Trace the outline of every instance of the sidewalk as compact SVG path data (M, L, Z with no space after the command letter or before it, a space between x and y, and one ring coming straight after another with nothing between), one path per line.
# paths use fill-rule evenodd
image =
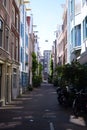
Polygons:
M19 97L12 101L11 102L10 104L0 107L0 130L1 128L5 129L6 127L6 129L10 127L11 128L12 128L17 125L17 122L14 120L19 120L23 118L24 114L24 111L25 103L28 99L29 100L32 95L33 92L28 91L24 94L23 94ZM15 121L12 121L13 120Z

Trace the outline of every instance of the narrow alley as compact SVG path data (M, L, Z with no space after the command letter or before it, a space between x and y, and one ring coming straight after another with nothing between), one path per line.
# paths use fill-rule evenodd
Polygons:
M71 107L67 109L62 107L58 104L57 98L56 89L52 84L44 83L38 88L34 88L34 90L33 91L29 91L24 94L20 97L11 102L11 104L4 106L0 108L0 130L20 130L18 129L25 130L87 130L87 119L80 117L76 118L72 113Z

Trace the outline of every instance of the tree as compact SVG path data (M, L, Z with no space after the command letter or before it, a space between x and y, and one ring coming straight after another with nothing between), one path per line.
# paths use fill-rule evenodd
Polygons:
M51 54L50 66L50 73L48 77L48 82L52 83L53 75L53 61L52 56Z
M39 61L38 67L39 65L39 75L42 75L42 72L43 68L41 63Z
M51 74L50 73L52 79L53 77L53 59L51 58L50 66L50 70Z
M39 65L37 59L35 52L33 52L32 55L32 79L33 87L37 87L40 86L42 79L42 72L41 74L42 70L42 66L40 62Z
M38 62L37 61L35 52L33 52L32 55L32 70L33 78L35 74L38 67Z
M54 78L55 76L54 80L55 78L55 82L59 83L57 84L63 87L67 86L65 85L70 85L71 84L77 88L78 90L82 88L87 86L87 66L81 64L77 61L72 61L71 64L66 64L62 66L57 66L55 70L55 73L56 71Z

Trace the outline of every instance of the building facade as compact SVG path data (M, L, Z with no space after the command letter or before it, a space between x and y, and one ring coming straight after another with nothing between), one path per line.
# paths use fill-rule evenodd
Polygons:
M68 56L67 52L68 54L67 47L67 6L65 3L63 7L64 10L62 18L63 23L60 25L59 24L56 32L56 48L55 46L56 51L55 55L57 55L56 58L57 59L56 62L57 62L56 65L63 65L67 63L67 54Z
M86 39L87 38L86 34L87 26L86 28L87 20L86 21L87 13L87 1L85 0L67 0L66 3L67 1L66 5L67 3L67 62L70 63L74 60L78 60L81 64L83 64L87 63L87 48L86 50L87 46Z
M68 56L67 52L68 54L67 49L67 6L66 3L64 7L63 20L63 26L62 24L63 28L63 44L64 42L63 49L63 64L65 64L69 61L67 61L67 54Z
M19 14L19 4L16 3L16 0L1 0L0 3L0 103L1 105L5 105L6 103L10 103L11 101L11 99L13 99L17 97L19 93L19 23L20 19Z
M77 60L82 64L86 64L87 62L87 39L86 41L87 37L87 26L86 28L87 22L87 1L85 0L69 0L68 3L68 23L70 22L68 30L69 33L68 34L70 33L70 37L68 37L68 41L70 41L70 57L71 61L73 60Z
M28 62L29 56L29 49L28 51L29 43L29 37L28 24L27 19L26 8L25 4L21 4L20 9L20 92L21 94L26 91L26 90L28 86L28 82L29 74L28 68L29 60Z
M43 54L44 58L43 72L44 80L48 80L48 76L50 75L50 69L51 55L51 50L44 50Z
M19 58L20 52L19 54L20 42L20 24L19 26L20 22L20 12L19 7L20 3L16 0L12 0L11 15L11 23L12 21L11 26L11 53L12 67L12 99L15 99L19 94L19 64L20 66L19 60L20 56Z
M63 25L61 25L58 27L58 31L57 34L58 32L57 39L57 65L63 65L63 59L64 51L63 53L64 47L64 42L63 29Z
M69 15L70 18L68 22L70 22L70 29L69 27L70 31L70 49L71 57L70 55L71 61L74 60L78 59L81 53L81 0L79 1L80 0L75 1L77 0L72 0L70 1L69 2L69 8L70 14L69 12L70 17Z
M81 54L79 60L81 64L87 64L87 0L81 0Z
M33 15L31 13L30 17L27 17L28 21L29 29L29 83L32 87L32 52L34 52L34 43L35 39L34 39L33 26Z

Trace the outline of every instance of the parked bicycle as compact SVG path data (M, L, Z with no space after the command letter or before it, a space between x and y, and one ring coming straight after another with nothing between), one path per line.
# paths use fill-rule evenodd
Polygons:
M58 87L57 90L57 96L58 94L57 98L60 105L63 105L72 106L74 98L75 98L75 94L77 91L74 87L70 87L69 85L69 87L67 86L64 88Z
M77 116L82 112L86 112L87 114L87 88L83 88L85 89L81 89L78 93L77 91L75 98L73 102L73 112L75 116Z

